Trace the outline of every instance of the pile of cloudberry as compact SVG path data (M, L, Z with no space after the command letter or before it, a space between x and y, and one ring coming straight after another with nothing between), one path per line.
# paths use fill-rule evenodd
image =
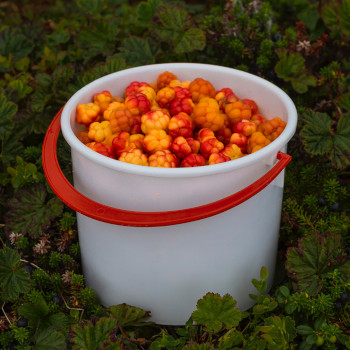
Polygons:
M208 81L199 77L191 81L180 81L175 74L167 71L158 75L156 83L133 81L125 88L123 97L113 96L108 90L94 94L91 103L77 105L76 121L87 126L78 136L79 140L93 150L105 156L132 164L156 167L192 167L216 164L236 159L257 151L276 139L285 128L286 123L278 117L268 120L261 114L255 101L245 98L240 98L228 87L218 90Z

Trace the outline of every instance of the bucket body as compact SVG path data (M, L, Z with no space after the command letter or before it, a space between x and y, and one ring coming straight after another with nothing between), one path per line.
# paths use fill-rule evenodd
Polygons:
M111 207L138 212L154 212L156 221L159 212L181 210L207 204L222 199L243 189L267 173L274 166L278 151L285 151L288 142L295 132L297 116L294 104L284 92L274 85L253 75L228 68L202 64L173 63L152 65L134 68L111 74L89 84L72 96L63 109L61 123L63 136L71 147L74 184L76 190L95 201ZM247 295L255 291L251 283L252 278L258 278L261 266L266 266L270 273L269 286L271 286L276 258L283 191L283 171L263 190L236 207L213 216L191 222L155 227L138 227L110 224L77 213L79 239L81 247L82 265L87 284L95 290L103 306L125 303L140 307L151 312L151 320L160 324L183 325L195 309L197 300L208 292L232 295L240 309L244 310L252 306L253 302ZM169 71L177 75L180 80L192 80L199 77L210 81L217 90L228 86L240 97L255 100L259 107L260 113L268 119L278 116L287 122L287 126L278 139L257 152L233 161L204 167L167 169L138 166L117 161L103 156L91 150L80 142L75 135L82 129L74 122L77 104L90 102L94 93L109 90L115 96L123 96L124 89L133 81L155 82L158 75L165 71Z

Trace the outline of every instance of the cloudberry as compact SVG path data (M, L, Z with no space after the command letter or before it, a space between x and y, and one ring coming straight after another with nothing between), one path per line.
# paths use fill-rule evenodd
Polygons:
M108 107L103 116L107 116L113 133L117 133L123 131L125 131L130 132L132 127L134 124L134 117L135 117L125 105L121 105L119 106L120 107L108 109L110 108Z
M80 124L88 125L94 122L99 120L101 109L99 105L91 102L92 103L84 104L80 104L77 106L76 121Z
M144 134L146 134L150 132L150 131L154 129L158 129L167 130L169 125L170 118L169 118L168 114L167 114L160 110L156 110L158 111L150 111L146 113L141 116L141 129Z
M148 157L140 149L134 148L122 153L118 159L120 161L128 163L137 165L148 166Z
M225 106L225 112L228 116L233 124L243 119L249 120L251 117L251 109L250 105L246 104L245 104L240 100L237 101L232 103L230 103Z
M276 117L272 119L260 124L258 127L258 131L259 131L265 135L270 141L274 141L283 131L286 125L286 122L281 119L282 118Z
M156 152L156 151L169 149L171 145L172 141L172 137L165 132L164 130L158 129L154 129L149 132L149 133L145 135L144 142L144 148L147 152L152 153Z
M177 76L170 72L166 71L158 75L157 82L157 89L159 90L169 85L169 83L173 80L178 80Z
M215 134L212 129L207 128L203 128L198 131L197 138L201 143L207 139L211 138L215 138Z
M189 86L189 89L192 95L192 101L196 103L200 101L203 97L207 97L214 98L216 94L216 91L213 85L208 81L201 78L197 78L193 80Z
M271 141L262 134L261 132L257 131L251 135L248 140L247 147L247 152L249 153L253 153L259 150L269 144Z
M231 158L226 155L222 153L212 153L209 157L208 161L208 165L218 164L221 163L226 162L231 160Z
M157 92L156 99L155 99L157 103L161 108L165 108L169 109L171 103L175 98L175 92L174 88L168 87L166 87L161 89Z
M207 159L209 158L210 154L215 153L217 153L223 150L224 148L224 144L215 138L211 138L209 139L204 140L206 141L201 142L200 149L200 153Z
M193 101L189 98L175 98L171 103L169 110L170 110L170 114L173 116L180 113L180 112L184 112L189 115L191 115L193 111L194 105Z
M157 151L149 156L148 158L149 166L153 167L157 167L174 168L177 166L178 162L175 155L173 154L168 150L160 150L162 151Z
M181 159L192 153L193 153L191 148L186 139L182 136L177 136L173 141L170 148L171 152Z
M94 151L108 157L113 158L114 158L114 153L112 147L105 144L101 142L90 142L85 145Z
M101 109L101 113L102 113L106 110L108 106L113 100L113 98L110 92L111 91L106 90L99 93L94 94L93 96L93 100L95 104L99 105Z
M251 108L251 114L253 115L258 113L258 107L255 101L250 99L244 99L242 100L244 104L248 104Z
M243 154L244 153L246 152L246 147L248 142L248 138L244 135L239 133L233 133L231 136L230 140L230 144L234 144L238 146L241 150Z
M198 154L194 154L192 153L184 158L181 162L181 167L190 167L205 166L206 164L206 160L202 155Z
M189 146L191 147L192 153L199 153L200 149L200 141L195 139L191 137L187 138L186 139L186 140Z
M144 82L133 81L126 87L125 92L125 97L132 95L136 93L140 87L145 86L145 87L150 86L148 83Z
M94 122L90 124L88 134L88 138L93 141L100 142L104 142L107 144L111 144L112 139L111 139L113 135L110 123L110 121L103 121L101 122Z
M126 107L128 108L133 115L140 115L149 111L151 106L151 104L146 95L141 93L136 93L138 94L129 95L126 97L125 102Z
M229 144L230 143L230 139L232 134L231 128L225 127L215 132L215 134L216 138L225 145Z
M170 119L169 126L169 135L173 137L182 136L186 138L188 137L192 137L193 133L193 124L192 120L187 113L181 112L176 115L175 115Z
M234 133L239 133L244 135L247 137L248 137L254 133L257 129L257 128L256 124L248 120L241 120L241 121L234 123L232 129Z
M112 143L112 145L115 155L118 157L124 152L128 151L130 149L129 145L130 139L130 134L127 132L120 132L117 136L113 138Z
M220 112L218 102L214 99L209 97L205 97L200 100L197 105L193 108L192 118L196 126L200 128L208 128L214 131L218 131L220 129L224 126L224 115Z
M239 158L243 156L243 154L240 147L235 144L227 144L224 149L221 153L227 156L232 160Z

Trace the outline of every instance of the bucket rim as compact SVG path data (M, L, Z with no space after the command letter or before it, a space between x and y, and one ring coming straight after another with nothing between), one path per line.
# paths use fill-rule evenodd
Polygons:
M280 88L274 84L256 75L233 68L203 63L166 63L146 65L129 68L106 75L91 82L73 94L62 109L61 124L62 133L66 141L72 149L93 162L104 167L130 174L145 176L162 177L191 177L204 176L228 172L245 167L265 159L276 159L277 153L284 148L295 133L297 122L297 110L291 98ZM214 71L224 74L234 74L238 79L242 77L260 85L264 88L268 89L278 95L287 110L288 120L285 128L278 138L260 150L233 161L207 166L179 168L166 168L150 167L131 164L119 161L102 155L85 146L75 135L71 126L71 113L76 107L81 98L92 91L100 90L99 86L104 82L126 76L131 73L154 72L155 74L168 70L178 74L175 70L185 70L183 68Z

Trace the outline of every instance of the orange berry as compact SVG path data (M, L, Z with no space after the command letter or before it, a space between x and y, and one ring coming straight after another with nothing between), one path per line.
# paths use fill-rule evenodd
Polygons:
M192 118L196 126L200 128L208 128L214 131L217 131L223 127L225 118L223 114L220 111L218 103L215 99L208 97L203 97L193 109Z
M141 116L141 129L144 134L148 134L151 130L156 129L167 130L169 125L170 118L167 114L160 110L156 110L158 111L150 111L146 113Z
M177 76L170 72L166 71L158 75L157 82L157 89L159 90L169 85L169 83L173 80L178 80Z
M201 78L197 78L193 80L189 86L189 89L192 95L192 101L196 103L200 101L203 97L207 97L214 98L216 94L216 92L214 86L208 81Z
M94 151L108 157L113 158L114 158L114 153L112 147L105 144L101 142L93 142L95 141L88 143L85 145Z
M145 87L150 86L148 83L144 82L133 81L126 87L125 92L125 96L127 96L132 95L136 93L140 87L145 86Z
M135 148L129 150L122 153L118 159L120 161L128 163L137 165L148 166L148 157L139 149Z
M110 121L110 125L113 133L117 133L123 131L130 132L132 127L134 124L134 119L135 117L125 105L115 102L108 107L104 113L104 118ZM114 109L113 106L118 106Z
M193 101L189 98L175 98L171 103L169 110L170 110L170 114L173 116L180 113L180 112L184 112L189 115L191 115L193 111L194 105Z
M225 107L225 112L228 116L232 123L234 123L238 122L243 119L249 120L251 117L251 107L247 104L245 104L240 100L237 101L232 103L227 104Z
M215 134L216 138L225 145L229 144L232 133L231 129L227 127L225 127L215 132Z
M208 161L208 165L218 164L221 163L226 162L231 160L231 158L226 155L222 153L212 153L209 157Z
M171 103L175 98L175 92L174 88L168 87L164 87L157 92L156 98L155 100L160 107L169 109Z
M239 158L243 156L243 154L240 148L235 144L227 144L222 152L222 154L223 154L227 156L232 160Z
M175 155L173 154L168 150L159 150L161 151L157 151L149 156L148 158L149 166L153 167L157 167L174 168L177 166L178 162Z
M113 100L113 98L110 92L106 90L101 92L93 95L93 102L99 105L101 109L101 113L102 113L106 110L108 106Z
M199 130L197 136L198 139L201 143L207 139L214 138L215 138L215 134L211 129L207 128L203 128Z
M168 135L167 134L164 130L158 129L154 129L149 132L149 133L145 135L144 142L144 148L147 152L152 153L156 152L157 151L169 149L171 145L172 141L172 137Z
M87 125L87 126L93 122L98 121L100 116L101 111L101 107L97 104L91 102L87 104L80 104L77 106L76 119L77 123Z
M274 119L268 120L263 123L259 124L258 128L258 132L259 131L265 135L270 141L274 141L283 131L286 125L286 122L281 119L282 118L276 117Z
M111 128L110 121L103 121L101 122L94 122L90 124L88 134L89 139L96 142L104 142L108 144L111 144L112 138L113 133Z
M265 135L258 131L256 131L249 137L247 145L247 153L252 153L264 147L270 143L271 142L267 137L266 139ZM260 147L255 147L258 146Z
M77 136L77 138L84 144L88 144L86 143L93 142L91 141L93 140L89 139L88 134L88 130L84 130L80 132Z

